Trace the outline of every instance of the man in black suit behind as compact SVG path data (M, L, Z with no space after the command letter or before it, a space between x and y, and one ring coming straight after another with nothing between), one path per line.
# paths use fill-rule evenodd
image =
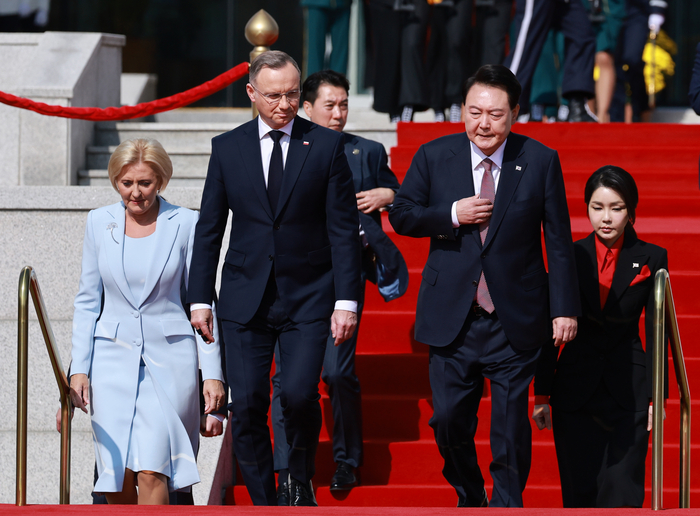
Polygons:
M491 381L491 438L493 491L490 505L498 507L522 506L522 495L529 473L531 457L531 429L528 417L528 389L542 345L566 343L575 336L580 309L569 217L558 153L529 138L510 132L511 124L518 117L520 85L507 67L490 64L479 69L464 86L466 132L440 138L419 148L391 209L389 220L399 234L431 239L430 253L423 273L416 314L415 339L431 346L429 370L435 412L430 422L445 463L443 473L458 494L458 506L484 506L489 504L473 441L477 425L477 414L485 377ZM540 231L544 229L549 271L545 269Z
M336 346L351 337L355 329L360 273L358 222L352 178L340 134L297 117L300 95L300 69L294 60L284 52L269 51L256 58L251 65L247 93L259 110L260 117L212 140L212 152L203 194L190 269L188 299L192 325L211 341L212 315L207 303L213 298L220 248L229 210L232 214L230 241L222 271L218 309L226 351L227 375L230 388L234 451L253 502L257 505L277 505L271 443L267 420L270 399L269 377L275 344L278 340L282 367L281 402L289 447L290 497L292 505L316 505L311 481L321 425L318 385L329 331L334 335Z
M330 486L331 491L348 490L358 484L357 468L362 465L363 457L361 398L360 384L355 371L355 353L364 300L365 279L375 283L386 301L396 299L405 293L408 283L408 270L399 250L383 231L380 212L393 202L400 183L389 167L386 151L381 143L343 132L348 116L348 100L349 82L345 76L333 70L324 70L310 75L303 84L304 111L313 122L343 134L345 153L352 171L357 200L356 210L360 211L360 232L362 236L362 281L357 313L358 327L354 335L341 346L335 346L331 337L327 343L322 378L327 385L333 413L333 459L338 464ZM281 472L278 500L284 495L284 471L287 467L288 446L284 434L283 418L279 417L278 384L280 367L272 380L273 388L272 414L275 438L274 462L276 470ZM377 277L377 264L383 272Z

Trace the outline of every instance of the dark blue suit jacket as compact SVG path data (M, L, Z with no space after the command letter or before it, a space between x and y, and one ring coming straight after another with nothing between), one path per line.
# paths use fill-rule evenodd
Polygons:
M416 154L388 217L397 233L415 237L428 237L431 241L429 257L423 271L416 316L415 336L418 341L437 347L447 346L456 338L466 319L483 269L498 316L507 337L513 346L519 349L532 349L552 340L552 317L580 315L580 308L569 217L561 168L557 152L532 139L512 133L508 137L488 235L482 247L478 225L463 225L456 229L452 227L451 208L454 201L474 195L469 141L465 132L440 138L421 146ZM546 243L549 273L545 269L541 238L543 228Z
M213 299L219 253L229 211L233 214L230 240L222 271L218 310L220 318L247 324L258 309L273 265L278 290L283 307L292 321L299 322L328 318L332 314L335 300L359 300L360 260L357 209L351 174L344 151L341 134L296 117L287 156L277 213L272 213L264 180L257 119L213 139L211 157L203 194L200 217L197 227L189 280L188 303L208 303Z
M406 293L409 277L406 264L399 250L383 230L380 212L376 210L369 214L359 213L360 221L370 248L373 250L382 272L378 275L376 263L368 259L363 260L363 268L366 278L377 285L386 302L395 299ZM379 188L389 188L397 192L400 185L395 175L389 167L387 155L383 145L378 142L370 140L348 133L343 133L345 144L345 153L352 171L355 191L359 192Z
M697 114L700 115L700 42L697 46L695 59L692 72L688 96L690 105Z

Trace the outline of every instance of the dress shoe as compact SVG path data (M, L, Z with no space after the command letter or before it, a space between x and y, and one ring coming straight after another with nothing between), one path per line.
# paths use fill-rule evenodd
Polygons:
M290 476L290 506L318 506L314 493L312 483L310 480L306 483L300 482Z
M489 505L489 501L486 492L484 488L482 500L476 507L488 507ZM459 498L457 507L472 507L472 506L468 504L466 500L461 499L461 497Z
M277 491L277 496L278 506L290 506L290 490L289 475L279 475L279 483Z
M339 462L335 473L331 480L330 489L332 491L338 491L349 490L358 485L359 484L358 479L355 473L355 468L345 462Z
M596 116L589 108L585 98L581 97L572 97L569 101L569 111L567 121L570 122L599 122Z

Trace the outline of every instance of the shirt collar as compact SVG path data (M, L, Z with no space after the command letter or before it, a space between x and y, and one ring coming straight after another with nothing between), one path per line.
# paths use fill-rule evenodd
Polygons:
M258 124L259 138L261 139L271 131L274 130L268 126L259 115L258 117ZM294 123L294 117L290 122L278 130L283 132L287 135L291 137L292 128Z
M501 170L503 161L505 147L507 142L507 137L506 139L491 156L486 156L474 143L470 141L471 154L472 170L474 170L484 159L489 158L498 169Z
M595 244L598 267L600 270L605 262L605 260L608 251L608 247L595 235ZM619 254L624 242L624 232L613 245L610 249L612 252L614 262L617 263L618 258Z

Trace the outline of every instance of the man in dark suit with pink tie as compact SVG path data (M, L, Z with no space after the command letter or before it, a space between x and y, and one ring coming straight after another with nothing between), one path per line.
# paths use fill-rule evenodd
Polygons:
M561 168L557 152L529 138L510 132L512 122L517 118L521 88L514 75L502 65L486 65L464 84L466 133L447 136L423 145L417 152L390 212L390 221L398 234L431 240L430 252L423 273L416 314L415 339L431 346L429 371L435 412L430 422L444 463L443 475L458 493L458 506L487 506L489 502L477 460L474 438L477 426L477 413L486 377L491 381L491 438L493 491L490 504L497 507L520 506L531 463L531 429L528 415L528 390L542 345L559 345L575 337L580 307L569 217ZM544 231L549 270L545 268L540 232Z

